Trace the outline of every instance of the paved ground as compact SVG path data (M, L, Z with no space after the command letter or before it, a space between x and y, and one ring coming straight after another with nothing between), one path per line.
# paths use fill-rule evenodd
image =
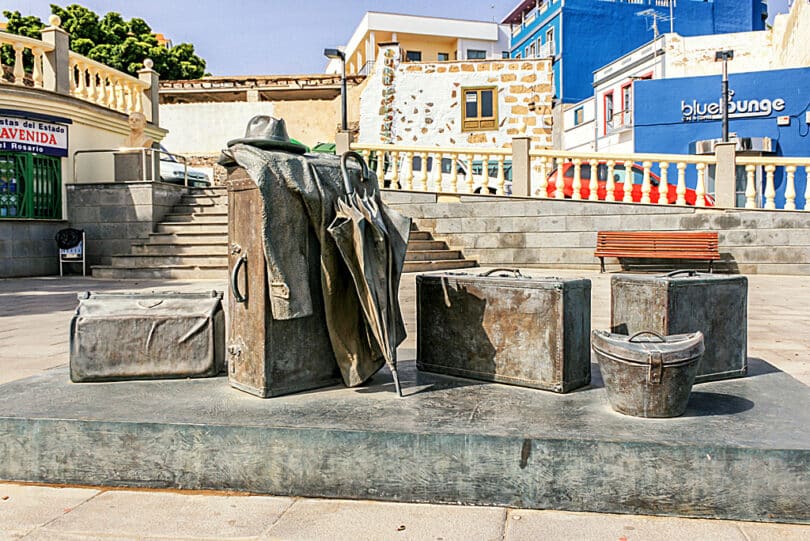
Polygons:
M523 540L546 539L617 540L703 539L726 540L810 540L810 526L767 524L728 521L453 506L255 496L202 492L142 490L100 490L96 488L39 486L0 482L0 539L59 540L90 539L157 539L446 540ZM16 380L68 362L68 325L79 291L150 290L202 291L226 287L223 281L107 281L79 278L0 279L0 383ZM762 358L810 387L810 277L751 276L749 287L749 356ZM564 271L527 270L528 275L586 276L593 280L593 328L607 328L609 319L609 275ZM415 300L415 277L406 275L400 296L410 336L400 351L402 359L414 356Z

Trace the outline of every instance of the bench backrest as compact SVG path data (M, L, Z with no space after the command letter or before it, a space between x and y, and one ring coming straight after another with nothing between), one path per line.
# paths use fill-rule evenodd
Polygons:
M719 236L717 232L696 232L662 231L649 232L635 231L599 231L597 235L596 255L610 255L619 254L629 258L636 254L643 255L658 255L662 257L679 255L709 259L719 259Z

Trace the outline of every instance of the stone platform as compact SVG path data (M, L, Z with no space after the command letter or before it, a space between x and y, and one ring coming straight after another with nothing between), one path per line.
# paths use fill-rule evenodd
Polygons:
M810 522L810 388L766 363L752 358L750 377L696 385L685 416L665 421L625 417L610 410L596 365L591 387L564 395L417 372L413 362L402 362L400 371L406 398L396 398L388 372L380 372L369 385L357 389L334 388L263 400L230 388L224 378L193 380L70 384L66 367L0 386L0 480L111 486L230 490L285 495L507 506L527 508L723 518L762 521Z

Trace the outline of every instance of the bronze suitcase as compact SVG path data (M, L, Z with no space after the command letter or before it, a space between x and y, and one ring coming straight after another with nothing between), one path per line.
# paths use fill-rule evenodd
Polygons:
M531 278L518 275L508 276L476 275L460 273L417 275L417 366L419 370L565 393L589 383L591 374L590 353L590 279Z
M279 320L273 319L268 290L268 274L266 268L262 230L263 201L260 190L243 168L235 168L230 171L228 188L229 200L229 274L232 289L228 299L229 333L227 353L228 361L228 378L231 386L254 395L265 398L333 385L342 381L329 339L324 313L319 266L311 265L309 269L309 281L314 315L293 319ZM309 249L318 250L318 241L310 230Z
M611 277L611 331L618 334L633 334L640 331L653 331L663 335L683 334L701 331L705 339L705 352L698 366L696 383L743 376L747 374L747 277L739 275L727 275L707 274L689 270L682 270L663 275L643 275L617 274Z
M113 381L139 379L181 378L214 376L224 371L225 325L221 292L212 291L207 293L158 292L86 292L78 295L79 304L70 324L70 377L73 382Z

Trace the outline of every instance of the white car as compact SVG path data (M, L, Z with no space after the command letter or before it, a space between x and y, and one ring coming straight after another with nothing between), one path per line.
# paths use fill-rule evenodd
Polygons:
M202 170L190 167L186 167L184 163L179 160L162 146L160 146L160 181L176 184L185 184L185 175L188 174L188 187L206 187L210 185L210 180L208 174Z
M482 175L483 160L474 160L472 164L473 192L495 194L498 186L498 162L490 159L487 164L487 170L486 183ZM434 160L433 156L428 156L426 167L428 191L438 191L437 180L441 178L442 191L450 191L452 179L452 159L442 157L440 171L434 171ZM421 190L422 164L422 157L414 154L409 164L403 156L399 163L397 184L399 189L403 189L409 172L412 172L414 190ZM457 191L465 193L465 182L467 182L467 163L457 159ZM512 195L512 164L508 159L504 164L504 195ZM385 187L390 186L392 171L389 167L385 177Z

